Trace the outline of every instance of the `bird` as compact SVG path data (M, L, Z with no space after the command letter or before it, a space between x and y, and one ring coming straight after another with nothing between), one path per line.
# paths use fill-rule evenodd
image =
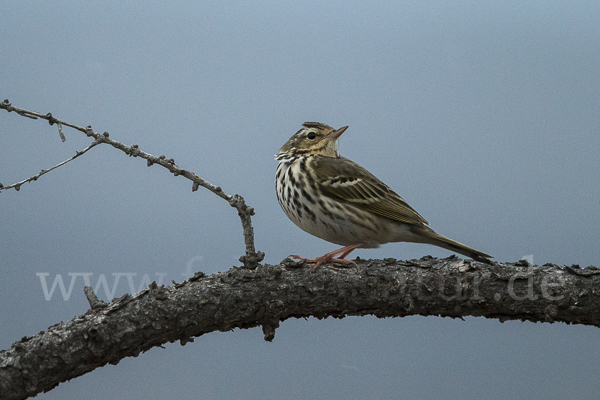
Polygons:
M428 222L399 195L365 168L347 158L341 156L338 151L338 140L349 126L336 129L321 122L305 122L302 127L281 147L275 157L278 162L276 173L276 192L279 204L289 219L307 233L343 247L316 258L306 258L295 254L290 257L314 264L310 272L315 272L322 263L333 262L348 264L357 264L345 258L356 248L377 248L383 244L393 242L409 242L430 244L462 254L480 262L491 263L492 256L443 236L431 229Z

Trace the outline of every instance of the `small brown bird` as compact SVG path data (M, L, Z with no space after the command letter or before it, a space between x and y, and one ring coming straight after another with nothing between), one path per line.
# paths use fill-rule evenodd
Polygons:
M276 190L279 203L287 216L299 227L309 233L325 240L345 247L313 259L306 259L296 255L291 256L315 264L310 272L314 272L323 262L355 263L344 258L357 248L376 248L383 244L391 242L410 242L432 244L467 256L479 261L489 263L492 256L440 235L427 226L428 222L411 207L406 201L380 180L364 168L339 154L337 141L348 126L336 130L326 124L315 122L305 122L302 129L297 132L284 144L276 158L279 162L276 174Z

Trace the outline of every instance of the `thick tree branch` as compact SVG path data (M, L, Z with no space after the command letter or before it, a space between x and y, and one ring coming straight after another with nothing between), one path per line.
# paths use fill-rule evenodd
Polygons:
M524 262L488 265L456 258L438 259L427 257L420 260L398 261L394 259L378 260L357 260L358 268L338 268L327 264L311 275L308 266L286 259L279 265L263 265L254 270L236 268L208 276L198 273L188 281L169 287L159 287L154 283L147 289L132 296L127 294L108 305L96 306L83 315L15 343L10 349L0 352L0 399L22 399L53 388L60 383L91 371L108 363L116 364L125 357L134 356L168 342L180 341L182 345L208 332L262 326L266 340L272 340L279 323L289 318L318 318L372 315L379 317L402 317L412 315L453 317L482 316L503 321L512 319L539 322L559 322L600 326L600 268L559 267L550 263L536 268ZM88 290L87 297L95 304L95 297Z
M98 144L104 143L122 151L127 155L146 159L148 167L157 164L167 169L175 176L183 176L193 182L192 191L196 191L200 185L209 190L226 201L237 210L242 224L245 244L245 255L239 259L248 268L255 268L264 258L264 252L256 251L254 243L254 236L251 219L254 214L254 209L246 205L245 200L239 195L230 195L224 192L221 187L214 185L191 172L177 166L172 158L168 159L163 155L157 157L140 150L138 145L127 146L110 138L108 131L101 134L93 131L92 126L83 127L57 119L51 113L43 114L15 107L6 99L0 104L0 109L16 113L22 116L33 119L43 119L48 121L50 125L57 124L62 142L66 140L62 130L62 126L67 126L82 132L88 136L95 139L93 143L83 151L78 153L73 157L48 170L44 170L35 176L12 185L4 187L0 183L0 191L11 188L19 189L23 183L34 181L42 175L76 158Z

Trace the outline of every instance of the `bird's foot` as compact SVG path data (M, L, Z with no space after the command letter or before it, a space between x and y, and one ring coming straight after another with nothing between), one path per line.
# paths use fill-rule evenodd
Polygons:
M310 272L313 273L316 271L321 264L329 262L344 264L354 264L357 268L358 266L355 261L344 259L348 254L358 247L359 247L364 243L360 243L356 244L353 244L326 254L320 257L309 259L302 257L298 255L290 255L289 257L296 259L304 260L306 262L316 264L311 268ZM335 257L339 255L336 259Z
M326 263L330 262L344 264L353 264L358 267L358 265L353 261L339 258L335 258L334 259L335 255L332 256L328 254L320 257L310 259L306 258L296 255L290 255L291 258L303 260L308 263L314 263L315 265L311 268L310 272L313 273L317 270L320 265Z

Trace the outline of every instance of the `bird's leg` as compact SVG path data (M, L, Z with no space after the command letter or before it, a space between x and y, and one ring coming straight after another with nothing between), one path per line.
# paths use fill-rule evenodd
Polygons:
M343 259L347 256L354 250L359 247L365 243L360 243L348 246L347 246L340 250L346 250L336 259L340 260Z
M345 260L345 257L349 255L352 251L364 244L363 241L359 243L350 245L326 254L320 257L309 259L296 255L290 255L291 258L304 260L307 262L316 264L311 268L311 273L315 272L320 265L324 263L330 262L346 264L353 264L358 267L358 266L354 261L350 260ZM338 255L340 257L333 258Z

